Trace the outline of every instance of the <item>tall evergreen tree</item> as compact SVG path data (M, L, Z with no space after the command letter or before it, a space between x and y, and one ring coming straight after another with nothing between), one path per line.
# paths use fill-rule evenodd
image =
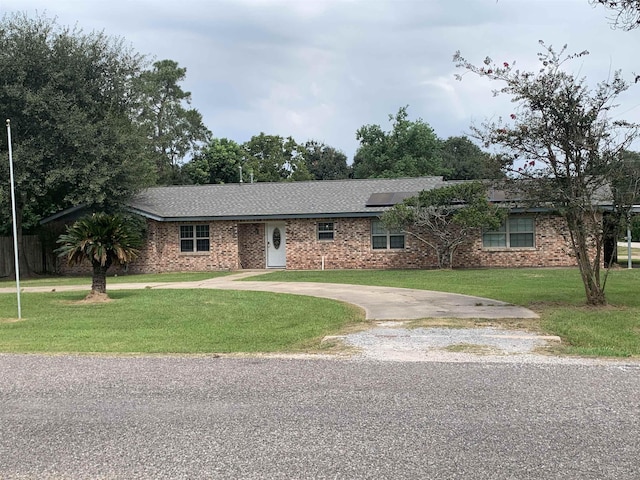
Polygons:
M191 93L183 90L179 84L186 78L186 68L180 68L177 62L170 60L163 60L154 63L152 69L142 72L137 81L141 97L139 121L146 131L151 151L156 164L158 184L181 183L179 174L180 166L188 156L192 156L211 139L211 132L204 126L201 115L196 109L187 107L191 101Z

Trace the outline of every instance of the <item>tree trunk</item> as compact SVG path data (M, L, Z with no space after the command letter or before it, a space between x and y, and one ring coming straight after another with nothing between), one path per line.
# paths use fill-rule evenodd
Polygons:
M604 290L601 286L599 279L599 262L595 266L587 256L585 259L584 255L588 255L588 252L582 250L581 254L582 258L579 261L580 270L586 294L587 304L595 306L602 306L607 304Z
M438 265L439 269L452 269L452 252L448 249L444 249L437 251L438 259Z
M590 257L588 238L590 232L584 228L584 219L567 216L571 235L573 248L578 264L585 291L587 304L594 306L602 306L607 304L605 293L600 281L600 256L596 252L596 257L593 261ZM601 246L597 243L597 247Z
M104 266L97 262L93 262L92 287L92 293L106 294L106 274L109 266Z

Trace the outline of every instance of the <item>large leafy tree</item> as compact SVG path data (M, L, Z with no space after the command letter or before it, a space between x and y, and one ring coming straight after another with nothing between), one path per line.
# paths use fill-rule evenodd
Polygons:
M565 219L573 252L579 267L588 303L594 305L605 304L606 273L601 275L602 256L604 240L601 204L611 184L622 167L622 153L638 135L638 126L621 120L613 120L611 112L616 97L628 88L620 73L614 72L610 79L599 84L592 90L585 81L564 70L565 63L586 54L567 55L565 47L559 52L541 42L543 49L539 56L540 68L534 72L520 70L507 62L494 63L489 57L478 67L457 54L453 57L458 67L501 84L496 93L509 95L517 106L508 119L487 122L474 128L475 133L487 146L493 145L502 150L505 170L516 177L519 190L531 201L557 211Z
M432 128L420 118L414 121L408 119L407 106L400 108L396 115L389 115L389 120L392 124L391 131L386 132L378 125L365 125L358 130L356 136L360 143L359 147L355 155L353 164L354 176L358 178L389 178L437 175L444 173L439 152L440 143Z
M239 181L240 169L244 161L244 151L241 145L232 140L225 138L214 138L207 146L190 161L183 166L182 170L184 175L190 183L199 184L209 184L236 183Z
M483 151L466 136L454 136L442 141L441 150L442 165L445 171L444 177L448 180L494 179L504 177L500 169L498 164L489 153Z
M209 141L211 134L203 123L201 114L195 108L187 108L191 101L191 93L183 90L179 84L186 78L186 68L179 67L176 61L162 60L154 63L151 69L143 72L136 81L141 94L139 121L146 131L151 151L156 164L158 184L180 183L180 164L189 156L199 151L200 147Z
M455 184L431 190L422 191L418 196L410 198L386 211L380 219L390 229L401 229L430 247L436 254L439 268L451 268L456 249L474 235L478 234L482 228L498 229L504 218L504 211L489 202L487 196L487 187L478 181Z
M59 26L54 20L43 16L30 18L24 14L5 15L0 22L0 102L3 118L11 119L17 200L17 228L20 236L24 219L34 223L45 216L70 206L84 203L106 205L118 203L142 187L151 183L153 172L145 148L145 135L132 120L137 107L133 79L139 74L143 61L141 57L124 46L123 42L100 33L85 33L78 29ZM0 195L8 196L8 162L0 162ZM0 154L7 159L7 137L0 134ZM22 262L21 269L29 268ZM0 204L8 204L5 198Z
M61 257L65 257L70 265L79 264L86 261L90 262L92 266L92 281L91 294L106 294L106 275L109 268L113 265L124 265L135 259L142 244L142 236L139 224L129 217L125 217L118 214L107 214L102 212L93 214L77 221L67 229L66 233L59 237L58 242L61 246L56 250Z
M255 181L277 182L289 180L293 181L308 180L313 178L306 166L304 155L304 147L296 143L292 137L285 138L275 135L269 135L262 133L253 137L243 145L245 155L244 170L245 175L252 173Z
M304 144L306 165L308 170L315 180L328 180L345 179L349 177L351 170L348 164L346 155L342 152L332 147L316 141L312 140Z

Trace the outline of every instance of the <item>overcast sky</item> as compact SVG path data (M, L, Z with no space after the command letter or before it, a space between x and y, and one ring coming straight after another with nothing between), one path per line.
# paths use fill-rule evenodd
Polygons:
M192 105L202 113L205 123L216 137L227 137L241 143L261 132L293 137L300 143L314 138L344 151L350 160L357 149L356 130L364 124L378 124L389 130L388 115L409 104L410 119L421 118L432 126L440 139L468 133L471 123L511 113L512 107L506 99L493 98L491 82L468 75L459 83L451 56L458 50L477 65L488 55L498 61L517 62L520 67L535 67L539 39L558 47L568 43L570 51L590 50L591 55L571 64L575 72L585 75L591 83L608 78L613 70L622 69L627 79L640 72L640 31L627 32L612 29L607 19L610 13L602 7L593 7L585 0L119 0L0 0L0 12L45 13L64 25L76 24L86 31L104 30L107 34L124 38L135 50L156 60L173 59L188 70L184 88L192 93ZM640 122L640 83L622 97L615 117Z

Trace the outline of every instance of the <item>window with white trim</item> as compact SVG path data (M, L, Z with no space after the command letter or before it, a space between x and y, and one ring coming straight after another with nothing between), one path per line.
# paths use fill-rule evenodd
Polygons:
M485 231L483 234L483 247L488 248L531 248L535 247L535 221L533 217L510 217L501 226L498 230L492 231Z
M334 222L319 222L317 225L317 239L321 241L327 241L334 240L335 229L334 226Z
M180 251L184 253L195 252L208 252L210 249L210 242L209 225L180 225Z
M405 249L405 234L400 230L388 230L380 220L374 219L371 224L372 249Z

